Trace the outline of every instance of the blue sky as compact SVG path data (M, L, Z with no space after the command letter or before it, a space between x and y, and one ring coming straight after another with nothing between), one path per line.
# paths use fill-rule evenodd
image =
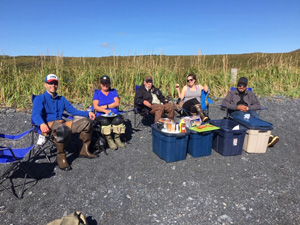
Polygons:
M0 53L12 56L25 55L57 55L83 57L87 56L92 57L115 55L146 55L153 54L176 55L196 55L201 51L202 55L223 54L234 54L258 52L275 53L292 51L300 48L300 0L198 0L113 0L107 1L73 0L0 0Z

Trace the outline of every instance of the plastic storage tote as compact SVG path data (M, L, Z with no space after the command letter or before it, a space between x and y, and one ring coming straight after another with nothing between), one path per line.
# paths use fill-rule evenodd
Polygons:
M221 128L220 129L214 132L213 145L213 149L219 153L224 156L230 156L241 155L242 153L244 140L247 128L234 121L230 119L222 119L220 120L210 120L210 124L211 124ZM238 125L239 125L239 130L234 130L232 129Z
M152 144L153 152L162 159L166 161L167 162L173 162L183 160L186 158L187 151L187 147L189 135L189 130L185 133L168 133L164 132L159 129L158 129L156 124L152 124L154 125L151 125L152 129Z
M233 118L233 120L247 128L246 134L243 146L243 150L244 150L249 153L266 153L267 148L270 135L273 128L273 124L269 123L258 118L252 118L248 119L240 118Z
M214 131L219 129L218 127L208 124L208 127L203 128L199 129L196 127L191 127L189 128L190 136L188 144L188 153L194 157L198 157L207 156L211 155L213 139Z

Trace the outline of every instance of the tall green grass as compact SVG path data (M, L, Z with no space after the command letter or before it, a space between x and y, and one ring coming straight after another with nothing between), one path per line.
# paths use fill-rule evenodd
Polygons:
M230 86L235 85L231 80L231 68L238 68L238 77L245 76L249 79L249 84L259 96L268 96L279 95L300 98L300 83L299 64L300 53L270 54L215 55L211 56L200 55L190 56L173 56L157 55L118 57L80 58L64 57L57 52L57 56L46 56L42 55L33 57L25 56L16 57L0 56L0 84L1 90L0 99L3 106L23 108L31 108L31 94L39 94L44 92L44 79L47 74L52 73L57 74L60 80L59 89L59 94L63 95L73 103L82 103L86 106L91 105L94 89L98 87L100 77L105 74L111 77L113 87L117 89L123 106L132 105L134 97L134 88L136 84L142 84L144 76L151 75L154 79L154 85L161 88L165 96L176 97L175 83L179 83L183 87L186 83L186 76L190 73L197 74L198 83L209 85L211 97L224 97Z

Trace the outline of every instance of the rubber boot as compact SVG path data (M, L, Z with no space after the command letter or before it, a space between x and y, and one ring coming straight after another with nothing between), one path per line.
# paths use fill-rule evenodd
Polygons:
M194 106L200 116L201 120L203 121L201 122L206 122L209 118L208 117L204 115L201 105L202 104L197 104Z
M114 136L115 143L116 143L119 148L125 148L126 147L124 143L122 142L120 138L120 134L115 133Z
M113 150L117 150L117 148L118 148L113 139L111 135L105 135L105 137L109 146L109 148Z
M89 159L93 158L97 158L98 156L95 155L88 151L89 147L89 146L91 142L91 133L81 132L79 138L82 144L81 150L79 156L79 157L84 158L89 158Z
M67 161L65 152L64 151L64 143L55 143L57 150L57 161L58 165L61 170L68 171L72 169L70 165L69 165Z

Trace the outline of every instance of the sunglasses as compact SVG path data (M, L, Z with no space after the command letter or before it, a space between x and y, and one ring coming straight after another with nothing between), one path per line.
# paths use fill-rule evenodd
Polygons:
M56 81L50 81L52 82L47 82L48 85L58 85L58 82Z
M238 84L238 87L244 87L244 88L248 85L242 84Z
M194 79L187 79L187 83L188 82L194 81Z

